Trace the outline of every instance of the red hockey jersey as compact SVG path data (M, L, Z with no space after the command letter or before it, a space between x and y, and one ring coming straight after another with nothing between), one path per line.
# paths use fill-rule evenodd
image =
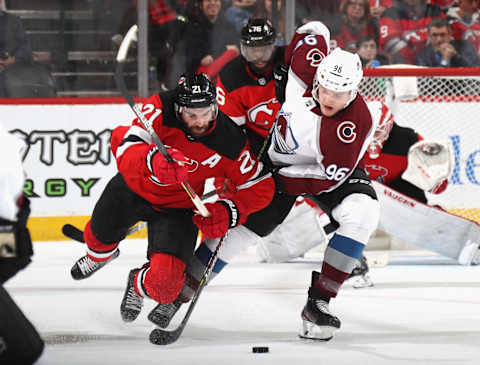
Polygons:
M253 72L244 58L240 56L231 61L223 68L218 77L216 82L217 86L217 100L220 110L226 114L237 124L253 131L264 139L267 136L271 126L275 120L277 114L280 108L280 104L275 96L275 81L273 77L273 65L277 62L283 62L284 47L280 47L275 50L272 64L264 75L258 75Z
M251 213L259 210L268 205L272 198L274 190L274 184L270 174L264 172L262 163L258 161L250 149L245 133L224 114L220 111L213 125L205 136L194 138L185 131L183 123L177 119L173 106L174 90L159 95L155 94L144 102L142 110L146 118L151 122L154 129L164 144L182 151L189 161L188 168L188 182L197 193L203 193L206 179L214 177L228 178L238 190L232 200L237 203L242 221ZM116 127L111 136L111 148L117 162L118 170L123 176L128 186L137 194L159 208L193 208L193 204L180 184L163 185L153 176L146 163L147 155L152 139L136 118L130 126Z
M452 35L455 39L460 40L466 40L470 42L474 47L477 53L479 52L480 48L480 12L475 12L469 21L461 18L458 13L459 8L450 8L447 14L452 31Z

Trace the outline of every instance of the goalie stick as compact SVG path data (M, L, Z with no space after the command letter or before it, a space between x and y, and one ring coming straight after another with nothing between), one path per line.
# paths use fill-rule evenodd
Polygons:
M128 91L123 76L123 68L131 42L136 40L138 28L135 23L127 32L119 48L116 59L115 79L119 90L122 95L126 100L130 107L151 137L159 150L168 162L175 163L175 162L168 152L165 146L160 139L153 128L152 122L147 119ZM209 216L210 214L201 200L187 181L183 181L181 185L188 195L201 215L205 217Z
M193 296L188 308L180 324L173 330L168 330L160 328L155 328L150 334L149 339L152 344L161 345L168 345L178 340L182 333L201 294L207 283L217 258L219 250L225 237L224 235L220 240L210 258L204 273L199 283L199 285Z

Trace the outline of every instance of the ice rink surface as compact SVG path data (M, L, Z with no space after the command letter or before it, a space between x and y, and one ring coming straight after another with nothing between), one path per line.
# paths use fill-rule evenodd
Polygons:
M145 240L126 240L120 245L121 256L85 281L73 281L69 272L72 265L84 252L83 245L73 242L43 242L35 244L34 263L7 283L6 288L39 331L47 344L44 355L39 363L43 365L91 365L204 364L208 365L263 364L327 365L338 364L358 365L389 364L478 364L480 360L480 267L463 267L436 256L405 256L392 253L388 267L371 268L370 276L376 285L370 288L354 289L348 280L329 308L342 320L342 327L330 342L305 341L297 337L300 326L300 312L305 302L311 271L320 267L315 254L287 264L259 264L252 249L237 258L204 290L181 338L174 344L162 347L149 344L148 336L153 326L146 318L155 303L147 301L138 319L128 324L122 322L119 309L129 270L145 262ZM265 354L252 354L252 346L268 346L270 351Z

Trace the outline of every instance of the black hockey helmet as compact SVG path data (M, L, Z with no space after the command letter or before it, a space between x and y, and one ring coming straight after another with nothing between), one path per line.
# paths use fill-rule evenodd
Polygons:
M255 47L269 45L274 44L276 39L276 32L270 21L266 19L262 18L256 18L254 19L250 19L244 26L241 31L241 44L247 46L251 47Z
M185 74L180 77L176 89L176 96L174 106L177 117L181 119L180 115L182 111L182 108L201 108L209 106L213 107L215 119L218 111L216 99L216 90L215 86L208 78L205 74L201 73L202 74Z

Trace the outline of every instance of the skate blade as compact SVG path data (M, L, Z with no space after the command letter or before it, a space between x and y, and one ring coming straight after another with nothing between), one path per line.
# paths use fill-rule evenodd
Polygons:
M368 275L364 275L360 277L352 284L353 288L357 289L361 288L372 287L374 286L374 284Z
M298 336L303 339L308 339L320 341L328 341L332 339L334 332L338 329L333 327L327 326L319 326L309 321L303 320L302 323L302 328Z

